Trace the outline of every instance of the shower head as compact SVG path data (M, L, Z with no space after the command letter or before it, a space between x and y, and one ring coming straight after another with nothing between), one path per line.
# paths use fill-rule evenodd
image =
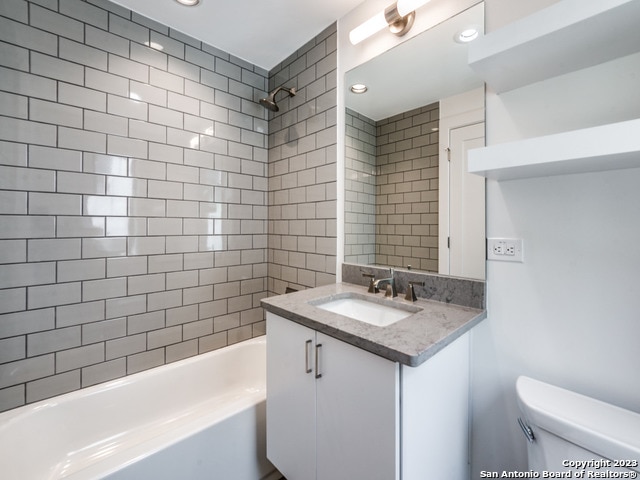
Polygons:
M283 86L277 88L266 97L259 100L259 103L269 110L275 112L279 111L279 108L275 100L275 97L278 92L282 90L286 91L291 97L296 95L296 88L281 87Z
M269 97L260 99L259 103L269 110L274 112L278 112L279 108L276 103L272 96L270 95Z

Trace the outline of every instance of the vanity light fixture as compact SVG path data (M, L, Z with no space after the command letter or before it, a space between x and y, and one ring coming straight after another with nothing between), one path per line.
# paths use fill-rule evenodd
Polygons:
M385 28L388 27L391 32L398 36L402 36L410 30L413 24L415 17L415 10L427 3L430 0L397 0L397 2L387 7L384 11L380 12L351 31L349 35L350 42L355 45Z
M175 0L179 3L186 6L195 6L199 4L201 0Z
M399 15L404 16L408 15L409 13L413 12L424 5L430 1L428 0L397 0L397 8Z
M361 94L365 93L368 89L367 85L361 84L355 84L350 87L351 92L355 94Z

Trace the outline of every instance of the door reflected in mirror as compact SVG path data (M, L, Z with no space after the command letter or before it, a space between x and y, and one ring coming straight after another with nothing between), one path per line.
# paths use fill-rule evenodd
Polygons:
M455 40L457 35L471 26L482 31L484 8L480 3L348 72L345 79L346 88L357 83L366 85L366 92L360 95L346 92L345 213L345 261L349 263L372 264L415 269L484 280L484 178L466 173L466 150L484 145L484 85L467 65L467 46Z

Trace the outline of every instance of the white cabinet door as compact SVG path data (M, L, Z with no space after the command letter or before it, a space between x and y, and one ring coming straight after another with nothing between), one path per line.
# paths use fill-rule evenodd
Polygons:
M315 346L315 331L267 312L267 457L286 478L293 480L314 480L316 476L316 442L315 421L316 415L314 350Z
M375 355L267 312L267 457L288 480L395 480L399 479L399 365Z
M317 379L317 426L317 480L390 480L399 479L399 365L383 358L317 332L317 342L319 354L319 372L322 376Z

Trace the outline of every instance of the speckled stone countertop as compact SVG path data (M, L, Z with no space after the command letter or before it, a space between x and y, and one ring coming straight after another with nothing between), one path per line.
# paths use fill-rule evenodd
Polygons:
M418 366L487 317L485 310L418 298L416 302L405 301L401 294L394 299L385 298L383 293L373 294L367 292L367 287L346 283L338 283L296 292L262 299L261 303L265 310L383 357L389 360L413 367ZM374 297L379 303L392 302L404 309L408 306L419 307L420 311L385 327L374 326L360 321L318 308L312 304L319 303L341 297L350 293L354 293Z

